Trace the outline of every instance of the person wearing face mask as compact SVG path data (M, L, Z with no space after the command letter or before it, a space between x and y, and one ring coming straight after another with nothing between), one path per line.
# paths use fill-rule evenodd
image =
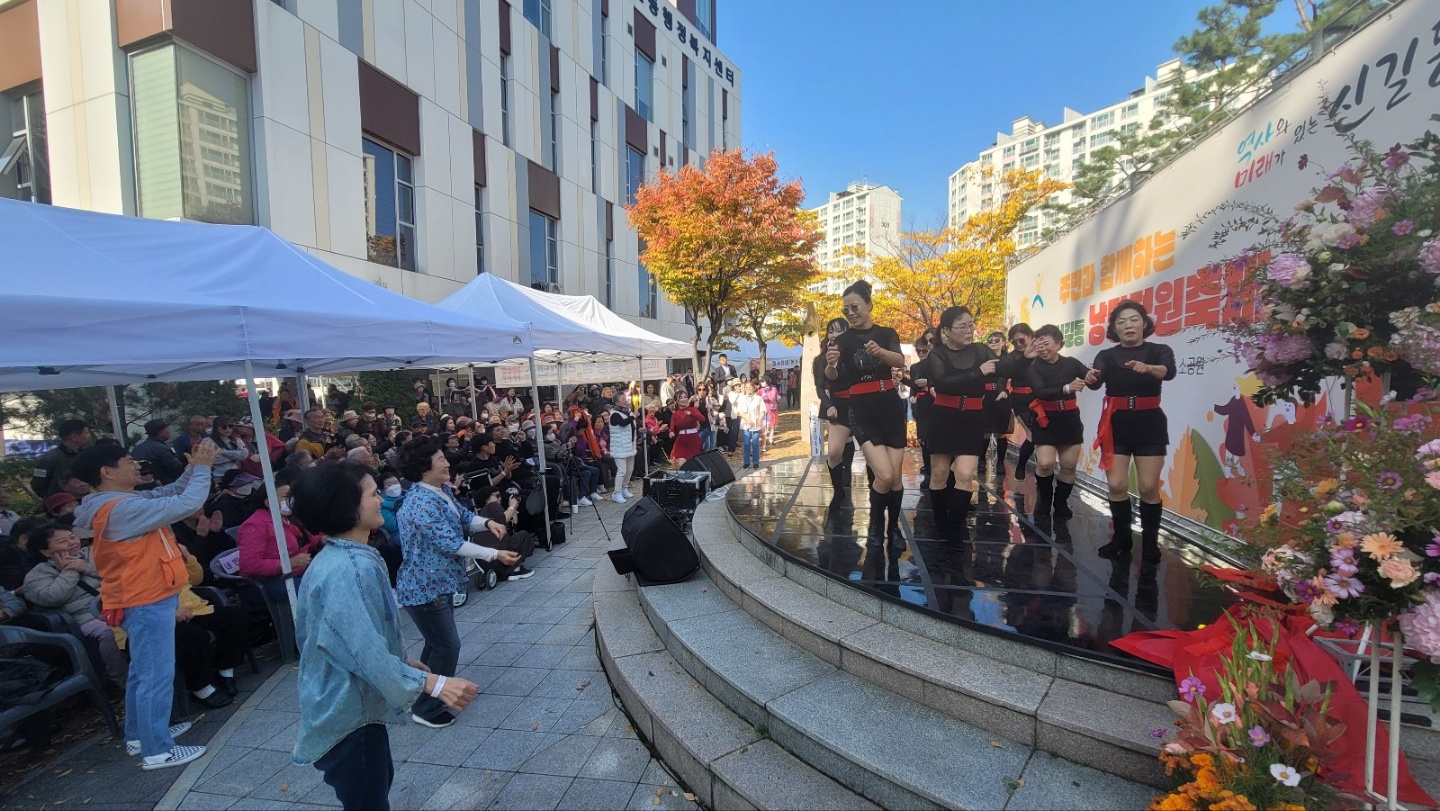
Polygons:
M285 601L286 595L269 501L262 501L262 505L240 527L238 534L239 559L237 573L241 576L260 580L273 599ZM311 535L290 520L290 489L300 472L287 469L276 473L275 486L292 577L298 581L320 547L321 537Z
M398 538L399 530L396 514L403 502L404 490L399 477L394 474L385 474L381 481L381 513L383 521L382 529L392 538Z
M222 517L222 528L229 529L241 525L261 505L255 494L260 482L254 476L232 469L219 481L219 489L208 501L206 505L207 512L219 512Z
M1161 559L1158 538L1162 511L1160 476L1166 456L1169 436L1166 416L1160 405L1161 382L1172 380L1177 373L1173 350L1167 345L1148 341L1156 326L1143 305L1126 299L1111 310L1106 336L1117 345L1100 351L1093 362L1094 379L1086 378L1090 389L1106 388L1104 407L1094 445L1102 451L1100 466L1107 474L1113 530L1112 540L1097 551L1102 557L1117 558L1131 554L1133 544L1129 485L1132 460L1139 492L1143 561L1153 564Z

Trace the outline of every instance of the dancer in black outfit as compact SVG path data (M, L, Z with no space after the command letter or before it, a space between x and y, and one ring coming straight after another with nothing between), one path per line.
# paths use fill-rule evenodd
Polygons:
M839 379L832 381L825 376L826 352L822 351L813 364L814 383L819 401L819 415L828 422L827 455L827 466L833 490L832 502L849 496L855 447L849 425L849 381ZM828 349L829 345L849 328L845 318L833 318L826 325L824 348Z
M934 392L932 416L934 423L930 438L931 476L929 493L936 523L943 528L949 526L950 491L948 487L948 474L953 470L956 480L955 499L960 511L958 527L963 530L973 496L978 487L976 476L980 456L984 449L991 418L986 409L987 385L994 385L997 357L987 346L974 343L974 319L967 307L951 306L942 313L939 333L942 338L919 368L917 382L931 387Z
M928 445L928 439L932 421L933 399L933 391L927 387L916 385L917 373L937 342L938 336L935 328L927 328L914 340L913 345L918 361L910 367L910 385L912 389L912 413L916 426L916 431L920 446L922 461L922 474L921 487L928 489L931 472Z
M996 379L986 384L985 401L985 411L987 415L987 427L985 441L979 460L978 475L982 480L987 478L988 463L991 444L996 448L996 480L1002 490L1005 484L1006 448L1006 437L1010 432L1013 418L1006 391L1007 378L997 372ZM1005 334L995 330L986 337L985 345L999 359L1005 351ZM977 500L983 501L984 496L977 490Z
M1023 481L1027 473L1028 464L1034 450L1033 433L1033 412L1029 409L1034 397L1025 378L1034 355L1028 351L1034 331L1026 324L1020 323L1010 327L1008 336L1013 349L1002 354L997 369L997 376L1006 381L1006 396L1004 400L1016 420L1025 429L1025 439L1019 448L1014 478L1017 483ZM1008 452L1008 448L1002 448L1002 454Z
M1102 557L1115 558L1130 554L1133 546L1129 476L1133 460L1140 493L1142 559L1148 562L1159 562L1158 534L1162 508L1159 483L1168 445L1169 434L1166 416L1160 405L1161 384L1176 377L1174 353L1168 345L1146 341L1154 332L1155 324L1142 304L1127 300L1119 303L1110 313L1106 336L1119 345L1101 350L1092 364L1097 377L1087 384L1093 389L1105 386L1106 400L1095 442L1102 452L1100 467L1106 471L1113 528L1112 540L1098 551Z
M892 328L875 325L871 317L871 285L860 279L846 288L842 297L843 312L851 328L828 344L824 377L838 386L842 381L848 383L850 429L874 475L870 493L872 536L884 528L892 538L897 534L902 495L901 468L906 441L906 421L905 404L898 396L893 370L906 366L898 335ZM889 510L888 522L882 525L879 520Z
M1033 392L1031 409L1035 416L1034 442L1036 447L1037 465L1036 485L1037 497L1035 517L1048 519L1053 511L1054 517L1064 519L1073 516L1067 501L1073 489L1083 442L1083 427L1078 410L1076 396L1088 383L1098 379L1099 373L1087 367L1077 359L1058 354L1064 346L1064 337L1058 327L1048 324L1036 330L1033 337L1035 357L1024 379Z

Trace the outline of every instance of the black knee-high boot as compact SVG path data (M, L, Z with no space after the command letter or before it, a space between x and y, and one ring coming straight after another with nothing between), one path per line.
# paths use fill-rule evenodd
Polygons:
M955 491L954 501L959 505L957 523L964 527L971 507L973 492L961 489Z
M1141 502L1140 509L1142 549L1142 560L1149 562L1160 562L1161 554L1158 544L1158 536L1163 506L1162 503L1152 503Z
M949 498L951 491L947 488L942 489L932 489L928 490L935 525L940 528L946 528L949 524Z
M1015 477L1018 481L1023 481L1027 473L1028 464L1032 455L1035 447L1032 441L1028 439L1019 447Z
M843 463L827 469L833 489L832 503L845 499L849 494L848 490L850 483L848 479L848 469Z
M1073 513L1069 505L1068 501L1074 486L1074 482L1064 482L1057 479L1055 483L1053 513L1055 518L1067 519L1072 517Z
M1049 518L1053 505L1055 478L1053 474L1046 476L1036 474L1036 493L1035 516Z
M1122 500L1110 500L1109 505L1113 528L1111 541L1100 548L1097 553L1104 558L1116 558L1130 554L1133 545L1132 522L1132 504L1128 497Z
M888 494L882 494L870 489L869 494L870 517L868 534L870 541L875 542L883 539L885 526L885 513L888 500Z
M903 494L903 490L897 489L886 493L888 510L887 523L887 530L892 537L898 537L899 531L899 522L901 515Z

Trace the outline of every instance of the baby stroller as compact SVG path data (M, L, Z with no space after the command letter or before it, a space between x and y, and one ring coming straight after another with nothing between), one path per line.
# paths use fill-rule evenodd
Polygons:
M498 573L488 562L473 558L467 558L465 571L466 577L466 584L458 591L452 594L452 605L457 608L464 606L468 602L471 584L478 590L494 589L498 583Z

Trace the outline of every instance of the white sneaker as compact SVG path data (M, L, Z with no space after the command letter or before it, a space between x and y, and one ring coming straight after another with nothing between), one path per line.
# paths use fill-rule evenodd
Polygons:
M577 504L582 507L588 507L593 506L593 502L589 498L585 497L582 497L577 500Z
M602 499L604 496L604 491L602 487L601 489L597 489L594 493L590 494L590 499L593 501Z
M165 754L145 757L142 762L142 770L155 770L183 765L192 762L205 754L207 748L203 746L176 746Z
M172 739L179 737L192 728L192 723L188 721L183 722L170 726L168 731ZM135 756L141 753L141 742L137 740L126 741L126 752L127 756Z
M611 498L611 500L618 504L626 504L626 499L622 496L620 491L617 491Z

